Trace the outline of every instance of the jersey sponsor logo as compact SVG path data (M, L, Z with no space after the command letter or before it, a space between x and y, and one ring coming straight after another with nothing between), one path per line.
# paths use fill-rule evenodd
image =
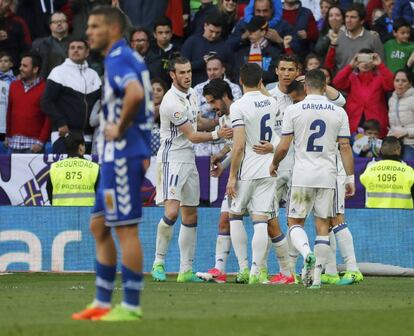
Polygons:
M259 101L255 101L254 103L256 108L263 108L267 106L270 106L271 104L270 100L266 99L267 100Z
M302 105L302 109L307 110L305 109L323 110L328 110L335 111L334 105L327 103L322 104L322 103L317 104L309 103L303 103Z

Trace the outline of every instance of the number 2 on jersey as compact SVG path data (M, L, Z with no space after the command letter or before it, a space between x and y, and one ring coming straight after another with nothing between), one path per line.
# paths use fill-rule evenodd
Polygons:
M314 144L315 140L320 138L325 134L326 128L326 124L323 120L317 119L312 122L310 126L310 130L317 130L309 137L306 150L309 152L322 152L323 150L323 146Z
M270 118L270 114L266 114L261 118L260 127L260 140L263 141L263 140L266 141L270 142L272 137L272 129L268 124L267 126L267 122Z

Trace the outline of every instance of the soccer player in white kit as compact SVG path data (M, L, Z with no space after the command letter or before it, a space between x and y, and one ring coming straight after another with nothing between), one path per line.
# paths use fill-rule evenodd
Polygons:
M257 64L251 63L242 66L240 70L240 80L243 86L244 96L233 103L230 108L230 114L233 130L233 146L230 173L226 191L231 200L230 211L230 232L232 245L239 260L244 258L240 255L245 253L247 244L246 233L243 223L243 216L249 205L249 210L254 226L254 232L252 240L252 264L249 277L249 284L259 283L259 273L266 251L268 239L267 224L273 203L274 190L276 186L276 179L269 174L266 165L272 162L272 153L263 155L255 153L253 147L263 139L277 145L279 138L274 131L277 110L274 98L267 96L260 92L262 84L262 70Z
M352 234L345 220L345 187L346 173L343 166L339 151L337 148L336 160L337 166L336 205L336 216L331 219L331 226L329 234L330 240L330 252L328 256L325 272L321 277L322 284L349 285L353 283L357 283L363 280L363 276L357 265ZM294 101L297 102L302 101L306 96L302 83L296 81L289 85L288 91ZM327 90L326 95L329 100L342 108L346 102L341 93L332 87L327 86ZM336 258L336 245L338 244L341 255L345 262L346 270L344 276L340 278L337 271ZM291 251L292 255L297 251ZM297 263L294 260L293 264Z
M335 216L335 206L334 201L337 175L336 162L336 152L337 140L339 143L341 156L347 176L346 187L346 196L352 196L355 191L353 169L353 158L349 140L350 135L348 118L344 110L330 102L324 95L326 89L325 76L321 70L310 70L305 77L305 90L308 96L301 102L293 105L285 111L282 128L282 138L275 152L270 171L275 177L280 162L289 150L290 144L294 138L295 160L288 209L288 222L291 245L304 257L306 273L304 283L312 288L320 288L322 268L325 266L329 252L329 236L330 218ZM305 220L310 211L314 212L317 235L315 243L315 256L311 250L307 235L303 228Z
M154 280L159 281L166 281L165 266L165 259L170 241L173 234L173 227L180 209L182 221L178 240L180 252L180 269L176 282L202 282L192 271L192 264L195 252L197 219L197 209L200 194L199 177L195 162L193 144L233 136L230 128L217 130L212 132L198 132L197 129L203 121L198 115L199 109L197 97L191 86L192 71L190 62L185 57L177 57L171 61L170 75L173 81L171 88L165 95L160 106L160 115L161 125L160 129L161 143L157 157L156 203L165 206L164 216L159 222L157 230L156 250L155 259L151 273Z

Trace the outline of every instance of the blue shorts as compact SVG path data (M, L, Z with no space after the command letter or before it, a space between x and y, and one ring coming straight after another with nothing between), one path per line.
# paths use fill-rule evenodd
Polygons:
M96 195L95 205L92 211L92 216L98 216L105 215L106 225L111 227L118 226L138 224L141 219L142 213L142 208L141 187L144 180L145 173L143 169L143 159L135 157L120 158L112 162L104 162L101 166L101 172L99 186Z

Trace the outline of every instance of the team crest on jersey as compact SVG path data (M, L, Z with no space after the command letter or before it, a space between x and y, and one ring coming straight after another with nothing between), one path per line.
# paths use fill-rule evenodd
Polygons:
M104 197L106 212L109 214L114 214L116 211L116 200L115 193L114 189L105 189L104 192Z
M182 115L181 112L175 112L174 114L174 118L179 119L183 116Z
M173 196L174 196L176 192L175 188L170 188L169 191L170 195Z

